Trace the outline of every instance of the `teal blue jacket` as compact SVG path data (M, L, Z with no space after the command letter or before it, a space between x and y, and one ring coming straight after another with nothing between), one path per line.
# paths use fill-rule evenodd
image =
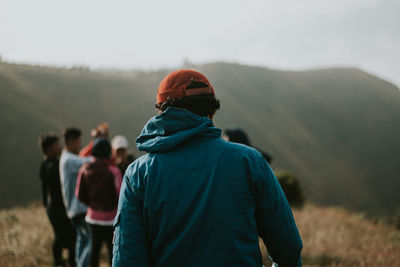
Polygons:
M288 203L273 172L261 154L256 150L246 146L225 141L220 138L221 131L214 127L210 119L196 115L183 109L169 108L164 112L150 119L137 140L137 145L140 150L148 152L130 165L125 173L120 195L118 212L114 222L115 232L113 254L113 266L263 266L258 241L258 235L263 239L273 260L281 266L301 266L300 254L302 247L302 242Z

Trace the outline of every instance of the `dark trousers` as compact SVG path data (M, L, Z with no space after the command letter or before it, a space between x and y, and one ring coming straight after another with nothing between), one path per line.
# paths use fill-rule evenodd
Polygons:
M49 206L47 209L47 213L54 232L54 236L55 236L52 248L54 263L56 266L63 265L62 252L63 247L68 249L69 266L74 267L76 266L75 257L75 232L68 217L66 216L64 207L60 207Z
M104 226L92 224L90 224L90 225L92 232L92 246L91 263L91 267L98 267L99 265L99 260L100 252L103 242L106 244L109 258L108 261L111 267L112 255L112 247L113 231L113 227L111 226Z
M62 258L62 249L64 248L56 238L53 243L52 249L54 261L55 266L64 266L64 262ZM68 258L69 266L74 267L76 266L75 257L75 243L71 244L67 247L68 251Z

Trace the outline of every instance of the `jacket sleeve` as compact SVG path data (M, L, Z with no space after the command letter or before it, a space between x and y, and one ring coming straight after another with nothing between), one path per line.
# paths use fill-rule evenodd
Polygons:
M93 146L94 142L92 141L88 143L84 148L80 150L79 155L81 157L87 157L92 155Z
M119 169L119 168L116 167L112 165L110 167L110 171L113 173L114 177L114 185L117 195L118 196L119 196L121 188L122 182L122 175Z
M120 195L117 215L114 222L114 242L112 266L116 267L121 266L130 266L145 267L150 266L147 250L147 241L144 223L143 220L143 186L140 182L141 178L135 166L131 166L126 172L123 180Z
M279 267L290 266L302 266L301 255L302 245L302 241L293 217L291 209L281 188L271 168L261 155L257 155L259 159L254 162L257 166L253 167L253 176L255 184L256 214L256 218L259 235L263 240L273 261L277 263Z
M90 204L89 203L88 199L86 186L85 181L85 170L87 165L85 163L79 170L77 177L77 180L75 190L75 195L80 201L86 205Z
M47 204L47 194L48 196L47 187L45 171L45 167L44 163L42 163L40 168L40 172L39 176L41 180L42 192L42 198L43 204L46 208Z

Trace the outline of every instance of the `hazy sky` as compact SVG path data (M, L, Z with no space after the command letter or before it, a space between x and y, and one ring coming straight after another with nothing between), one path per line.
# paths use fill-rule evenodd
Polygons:
M115 68L156 69L162 67L179 67L185 58L194 63L225 61L264 66L281 69L299 69L338 66L353 66L358 67L400 85L400 0L232 0L208 0L198 1L184 0L152 1L116 0L110 1L88 0L0 0L0 56L7 61L66 66L84 65L96 68Z

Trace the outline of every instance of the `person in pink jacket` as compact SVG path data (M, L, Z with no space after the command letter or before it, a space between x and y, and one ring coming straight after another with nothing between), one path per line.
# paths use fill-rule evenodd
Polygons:
M94 159L92 162L84 164L81 168L78 175L75 194L79 200L88 206L86 217L85 219L90 226L92 231L92 242L91 265L93 267L99 266L99 257L102 244L104 242L106 243L109 255L109 262L111 266L112 255L113 221L116 215L120 188L122 183L122 176L120 170L110 162L111 152L111 143L105 138L98 138L94 141L92 155Z

